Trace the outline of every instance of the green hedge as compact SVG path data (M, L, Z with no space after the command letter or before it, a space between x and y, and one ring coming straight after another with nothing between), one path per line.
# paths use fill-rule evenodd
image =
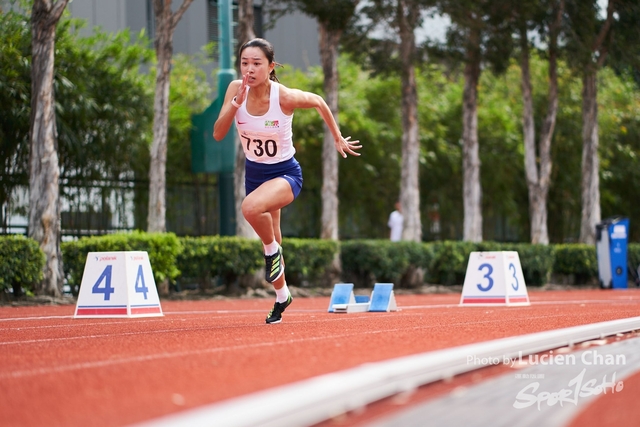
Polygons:
M236 281L239 276L254 273L264 266L264 260L262 244L259 240L236 237L209 236L207 237L185 237L181 239L184 250L179 256L177 262L184 282L196 281L201 288L208 288L213 278L218 277L227 285ZM339 250L339 242L327 240L289 238L284 240L282 245L286 268L286 275L288 284L296 286L303 286L311 281L322 281L322 277L332 263Z
M287 283L296 286L305 286L318 283L323 286L332 286L332 283L327 283L325 275L331 268L333 262L340 252L340 243L334 240L314 239L285 238L282 243L283 253L286 269L286 275Z
M238 276L253 273L265 264L262 255L262 246L258 240L224 236L206 236L202 237L184 237L180 239L182 245L184 249L177 259L177 265L181 273L181 282L196 280L202 290L210 286L211 280L215 277L219 277L227 284L235 282Z
M437 283L445 285L463 284L470 253L476 251L518 251L520 262L527 285L538 286L548 283L553 270L554 260L554 247L550 245L539 245L515 243L481 242L477 243L456 241L433 242L434 259L429 280L433 283Z
M579 244L561 244L555 245L556 253L554 264L554 273L566 275L573 275L575 284L582 284L587 283L592 279L597 279L598 275L598 268L596 250L595 245Z
M399 284L401 279L410 268L422 268L428 272L433 256L433 252L429 244L410 242L393 242L386 240L351 240L341 242L340 251L344 282L353 282L355 287L372 287L375 282L390 282Z
M3 292L7 292L11 287L14 297L18 297L23 295L23 289L28 293L33 292L35 285L43 279L43 271L46 259L44 254L37 242L32 239L19 235L11 235L7 236L0 236L0 288Z
M177 257L182 250L180 240L172 233L152 233L134 232L82 238L76 241L65 242L61 243L65 276L73 292L76 293L81 283L88 252L142 251L147 251L156 283L157 284L166 280L173 281L181 274L177 266Z
M553 245L526 244L524 243L499 243L496 247L490 246L490 250L505 251L517 251L523 272L523 274L526 284L532 286L541 286L549 282L554 265L555 249ZM487 250L484 242L478 245L480 250Z
M462 284L465 276L470 253L477 250L477 243L452 241L432 242L433 247L434 257L431 269L428 276L428 282L445 285Z
M295 286L332 286L326 273L332 271L333 262L339 255L342 267L342 275L339 280L353 283L358 287L371 287L376 282L390 282L399 287L405 286L403 277L418 268L424 272L424 283L448 285L461 285L464 281L470 253L476 251L517 251L526 282L530 286L538 286L549 283L551 274L573 275L575 284L591 283L598 275L595 246L578 244L542 245L515 243L443 241L426 243L404 242L391 242L387 240L348 240L340 242L331 240L286 238L283 243L288 284ZM240 276L254 274L265 265L260 240L222 236L194 237L177 237L171 233L150 234L138 232L86 238L61 244L66 279L75 291L80 284L88 252L133 251L143 250L148 252L156 283L168 279L173 282L196 282L201 289L210 286L215 277L220 283L228 286L237 282ZM2 259L0 266L0 285L29 289L42 278L44 256L35 242L23 237L6 237L0 240L0 252ZM629 248L629 265L633 270L640 262L640 244L630 243Z
M332 286L326 273L332 270L333 263L339 255L342 267L342 281L352 282L359 287L370 287L376 282L393 282L399 287L404 286L403 277L416 268L425 272L424 283L451 285L461 285L464 281L469 255L472 251L518 251L527 286L538 286L549 282L551 273L574 276L574 284L591 283L598 275L595 246L578 244L540 245L487 242L442 241L425 243L405 242L391 242L387 240L351 240L339 242L330 240L288 238L283 241L283 247L288 283L294 286ZM156 283L163 281L196 281L199 287L206 288L214 277L227 286L237 281L238 277L255 273L264 266L261 242L254 239L218 236L177 238L173 233L149 233L136 232L86 238L61 244L66 281L75 293L80 285L88 252L133 251L148 251ZM29 292L42 279L45 258L36 241L21 236L0 236L0 285L5 292L11 287L18 296L23 288ZM628 249L629 268L635 271L640 263L640 243L630 243Z

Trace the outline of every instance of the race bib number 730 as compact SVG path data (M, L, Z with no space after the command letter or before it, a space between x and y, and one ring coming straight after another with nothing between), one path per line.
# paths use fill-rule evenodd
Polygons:
M277 133L250 131L243 130L239 132L244 152L247 159L256 162L264 162L271 163L275 160L280 162L282 155L282 147Z

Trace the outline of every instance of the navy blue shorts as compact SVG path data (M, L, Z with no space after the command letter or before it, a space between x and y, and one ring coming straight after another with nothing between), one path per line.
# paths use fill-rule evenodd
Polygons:
M248 195L263 183L272 179L280 177L286 179L290 185L295 199L297 198L302 188L303 182L301 167L296 159L293 156L291 159L275 164L266 164L254 162L246 159L245 166L245 185L246 195Z

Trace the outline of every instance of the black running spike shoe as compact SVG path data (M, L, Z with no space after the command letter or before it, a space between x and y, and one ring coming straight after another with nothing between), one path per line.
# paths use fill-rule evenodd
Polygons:
M265 255L265 278L267 282L272 283L276 281L284 272L284 265L281 246L278 245L278 250L275 254L271 255Z
M269 313L266 319L266 324L274 324L282 322L282 314L285 310L292 302L292 298L289 293L287 300L283 303L275 302L273 309Z

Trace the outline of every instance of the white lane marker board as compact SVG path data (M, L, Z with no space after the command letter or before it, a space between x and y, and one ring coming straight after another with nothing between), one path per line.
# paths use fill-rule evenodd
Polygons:
M88 252L78 297L74 318L148 317L163 316L158 294L147 251L123 251L121 252Z
M501 251L499 252L471 252L469 259L460 302L460 306L500 305L517 306L530 306L526 285L517 251Z

